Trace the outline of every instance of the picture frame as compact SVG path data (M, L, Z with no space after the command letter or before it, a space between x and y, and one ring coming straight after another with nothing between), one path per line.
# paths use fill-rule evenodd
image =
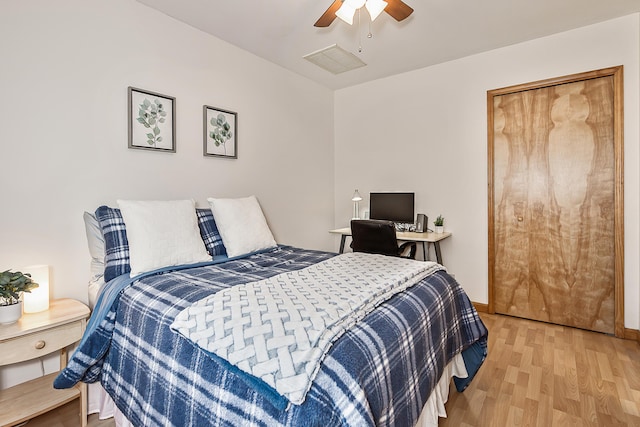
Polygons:
M176 153L175 97L165 95L133 87L128 87L128 148Z
M208 156L221 157L233 159L238 159L237 142L237 131L238 121L236 112L226 110L210 106L203 105L203 155Z

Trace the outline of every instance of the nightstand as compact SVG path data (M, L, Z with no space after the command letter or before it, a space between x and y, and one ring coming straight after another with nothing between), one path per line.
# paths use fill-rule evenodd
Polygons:
M78 342L81 338L84 332L89 311L88 307L78 301L70 299L51 300L50 309L38 313L24 314L18 322L10 325L0 326L0 367L41 357L57 351L60 351L60 368L63 369L67 363L67 347ZM77 399L79 406L78 415L80 419L79 425L86 426L87 415L86 398L86 384L80 383L73 388L62 390L53 389L52 383L58 373L56 372L0 391L0 426L11 426L34 418Z

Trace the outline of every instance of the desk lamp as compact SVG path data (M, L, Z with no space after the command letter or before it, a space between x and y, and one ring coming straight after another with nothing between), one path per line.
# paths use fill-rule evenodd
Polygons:
M352 219L359 219L359 203L362 199L357 189L356 189L351 200L354 202Z

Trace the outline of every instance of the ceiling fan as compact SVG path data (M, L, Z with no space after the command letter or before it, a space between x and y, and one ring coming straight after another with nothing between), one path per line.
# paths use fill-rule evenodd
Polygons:
M408 17L414 10L401 0L335 0L328 9L327 9L314 25L316 27L328 27L334 21L337 16L352 25L353 16L355 10L365 6L370 13L372 21L384 10L396 20L401 21Z

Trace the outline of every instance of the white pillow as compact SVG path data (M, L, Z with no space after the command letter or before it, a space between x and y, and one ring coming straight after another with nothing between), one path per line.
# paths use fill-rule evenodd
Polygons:
M145 272L168 266L197 263L211 260L200 234L195 208L194 200L162 201L136 201L118 200L119 207L126 226L132 277Z
M105 245L103 235L97 219L94 214L85 211L83 215L89 252L91 257L90 270L90 275L88 289L88 298L89 306L92 310L97 300L100 289L104 283L104 273L105 267L104 263L105 251Z
M91 258L90 270L91 274L90 278L90 282L98 282L102 280L104 273L105 244L101 229L97 220L94 214L84 211L83 216L88 247Z
M224 199L208 198L216 224L229 257L234 257L261 250L275 247L277 244L268 226L259 204L254 195L246 198L230 199Z

